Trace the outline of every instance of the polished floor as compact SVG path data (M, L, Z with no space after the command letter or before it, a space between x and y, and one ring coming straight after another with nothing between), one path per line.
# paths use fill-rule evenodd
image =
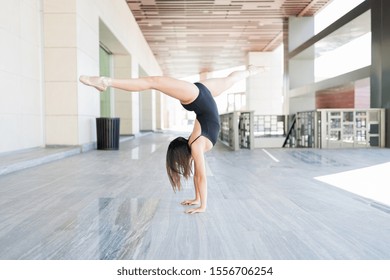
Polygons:
M0 175L0 259L230 259L390 259L390 205L381 199L381 188L374 197L343 186L355 178L354 172L388 164L390 160L390 149L321 150L311 149L264 149L231 151L219 143L207 156L209 200L207 212L193 215L183 214L186 208L179 203L193 196L193 185L190 181L183 191L176 193L172 191L165 173L165 153L168 142L176 135L169 133L152 133L122 143L119 151L91 151L86 153L74 154L62 159L6 174ZM385 195L388 187L377 174L368 179L366 189L382 184L382 190ZM345 183L335 183L341 175Z

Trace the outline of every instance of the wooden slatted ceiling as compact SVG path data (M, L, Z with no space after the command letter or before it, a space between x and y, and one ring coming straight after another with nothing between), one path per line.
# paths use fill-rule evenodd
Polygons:
M283 42L283 21L290 16L312 16L332 0L273 0L253 1L225 0L126 0L127 3L157 59L165 75L181 78L187 76L206 71L218 70L246 64L246 56L249 51L272 51Z

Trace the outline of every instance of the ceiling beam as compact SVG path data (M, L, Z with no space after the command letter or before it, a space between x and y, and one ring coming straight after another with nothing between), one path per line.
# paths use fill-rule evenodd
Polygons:
M273 49L272 46L274 44L278 41L282 40L283 36L283 31L279 31L281 32L272 40L264 47L262 51L268 51L272 49Z
M296 16L300 17L305 16L306 12L310 10L316 3L317 5L318 0L313 0Z

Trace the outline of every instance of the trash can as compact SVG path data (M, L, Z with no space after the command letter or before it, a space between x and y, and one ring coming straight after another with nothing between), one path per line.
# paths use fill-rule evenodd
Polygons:
M120 118L96 118L97 145L97 150L119 150L120 123Z

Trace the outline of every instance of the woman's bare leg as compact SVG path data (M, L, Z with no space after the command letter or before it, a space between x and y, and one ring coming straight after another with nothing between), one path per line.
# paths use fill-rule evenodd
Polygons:
M162 92L174 98L178 99L181 103L186 104L190 103L195 100L199 93L198 88L192 83L169 77L157 76L144 77L131 79L117 79L105 77L100 77L80 76L80 81L85 84L94 87L100 91L104 90L108 87L112 87L128 91L141 91L150 89L154 89ZM261 69L261 68L254 66L249 66L247 70L234 71L226 77L222 78L214 78L201 81L210 91L214 97L219 95L239 81L253 75L257 74Z
M107 87L111 87L128 91L141 91L145 90L154 89L162 92L167 95L177 99L182 103L185 104L191 103L198 96L199 92L198 88L193 84L189 82L180 80L174 78L168 77L156 76L144 77L132 79L119 79L104 77L97 77L81 76L80 79L81 82L87 85L92 86L101 91L106 89Z
M262 68L254 66L249 66L247 70L241 70L235 71L230 74L226 77L220 78L215 78L207 79L200 82L205 85L210 91L213 96L215 97L219 95L239 81L244 79L250 76L257 74Z

